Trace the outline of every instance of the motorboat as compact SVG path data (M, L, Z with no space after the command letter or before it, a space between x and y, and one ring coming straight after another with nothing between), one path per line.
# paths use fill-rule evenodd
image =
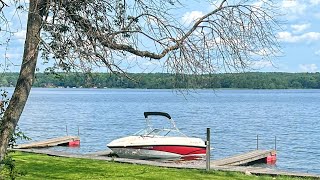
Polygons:
M193 137L189 137L182 133L176 126L175 122L168 113L160 112L144 112L144 116L146 121L146 127L143 129L132 135L113 140L106 146L109 148L117 155L120 157L128 158L149 159L188 159L203 158L206 154L206 147L205 143L202 139ZM166 118L170 123L170 127L160 128L153 127L153 123L151 123L151 116L162 116Z

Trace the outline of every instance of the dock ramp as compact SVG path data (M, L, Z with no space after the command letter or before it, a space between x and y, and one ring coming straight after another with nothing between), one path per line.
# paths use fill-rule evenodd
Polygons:
M211 162L212 165L219 166L236 166L248 164L248 163L256 161L265 159L276 155L276 151L274 150L253 150L253 151L229 157L218 160L215 160Z

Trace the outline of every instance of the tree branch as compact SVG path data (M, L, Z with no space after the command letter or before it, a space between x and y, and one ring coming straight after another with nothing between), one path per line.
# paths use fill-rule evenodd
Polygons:
M0 13L4 7L7 6L8 8L8 5L2 0L0 0L1 5L0 9Z

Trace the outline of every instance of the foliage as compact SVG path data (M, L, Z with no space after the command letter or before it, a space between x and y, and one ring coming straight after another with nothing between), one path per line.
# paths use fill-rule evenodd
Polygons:
M4 160L0 162L1 167L0 172L0 179L5 178L3 177L10 178L12 180L17 179L15 178L20 177L26 175L26 172L24 171L18 170L16 167L16 163L12 156L13 155L7 155Z
M40 73L36 74L36 80L33 87L77 87L90 88L94 87L101 88L107 87L108 88L131 88L154 89L190 88L206 89L219 88L236 88L259 89L320 89L320 73L275 73L271 72L267 73L257 72L255 73L216 74L208 75L190 75L186 80L181 80L175 75L163 73L151 73L145 74L141 73L133 74L128 74L131 78L137 80L135 81L116 75L104 73L93 73L89 74L83 73L60 73L48 74ZM17 79L18 73L7 73L0 77L1 86L15 86L13 79Z
M2 176L7 177L11 179L16 179L16 177L23 175L24 175L24 173L16 169L15 161L13 160L12 156L8 155L6 155L4 159L1 161L0 162L0 178L1 180ZM1 98L2 96L0 103L0 124L1 126L1 121L3 117L5 111L8 105L9 101L8 92L5 90L0 90L1 92ZM18 126L17 126L15 131L12 134L10 139L9 140L9 147L11 148L16 144L16 140L19 139L24 139L28 140L31 138L29 138L22 132Z
M208 173L201 170L185 169L181 169L158 167L144 165L128 164L95 160L55 157L45 155L17 152L13 156L17 162L17 167L20 169L24 169L29 173L20 179L28 179L32 180L37 179L168 179L172 180L189 179L209 179L222 180L226 179L249 180L261 179L270 180L274 179L274 177L264 176L247 176L243 174L231 172L213 171ZM297 179L299 178L277 177L278 180L293 179Z

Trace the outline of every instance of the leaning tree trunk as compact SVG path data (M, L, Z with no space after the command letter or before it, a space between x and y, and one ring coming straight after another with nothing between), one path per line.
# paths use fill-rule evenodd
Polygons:
M24 48L24 52L23 57L20 73L15 89L9 104L4 114L0 127L0 162L4 157L8 147L8 143L11 136L15 129L23 110L26 103L33 83L38 53L40 39L40 35L41 25L42 19L40 13L41 0L30 0L28 17L26 37Z

